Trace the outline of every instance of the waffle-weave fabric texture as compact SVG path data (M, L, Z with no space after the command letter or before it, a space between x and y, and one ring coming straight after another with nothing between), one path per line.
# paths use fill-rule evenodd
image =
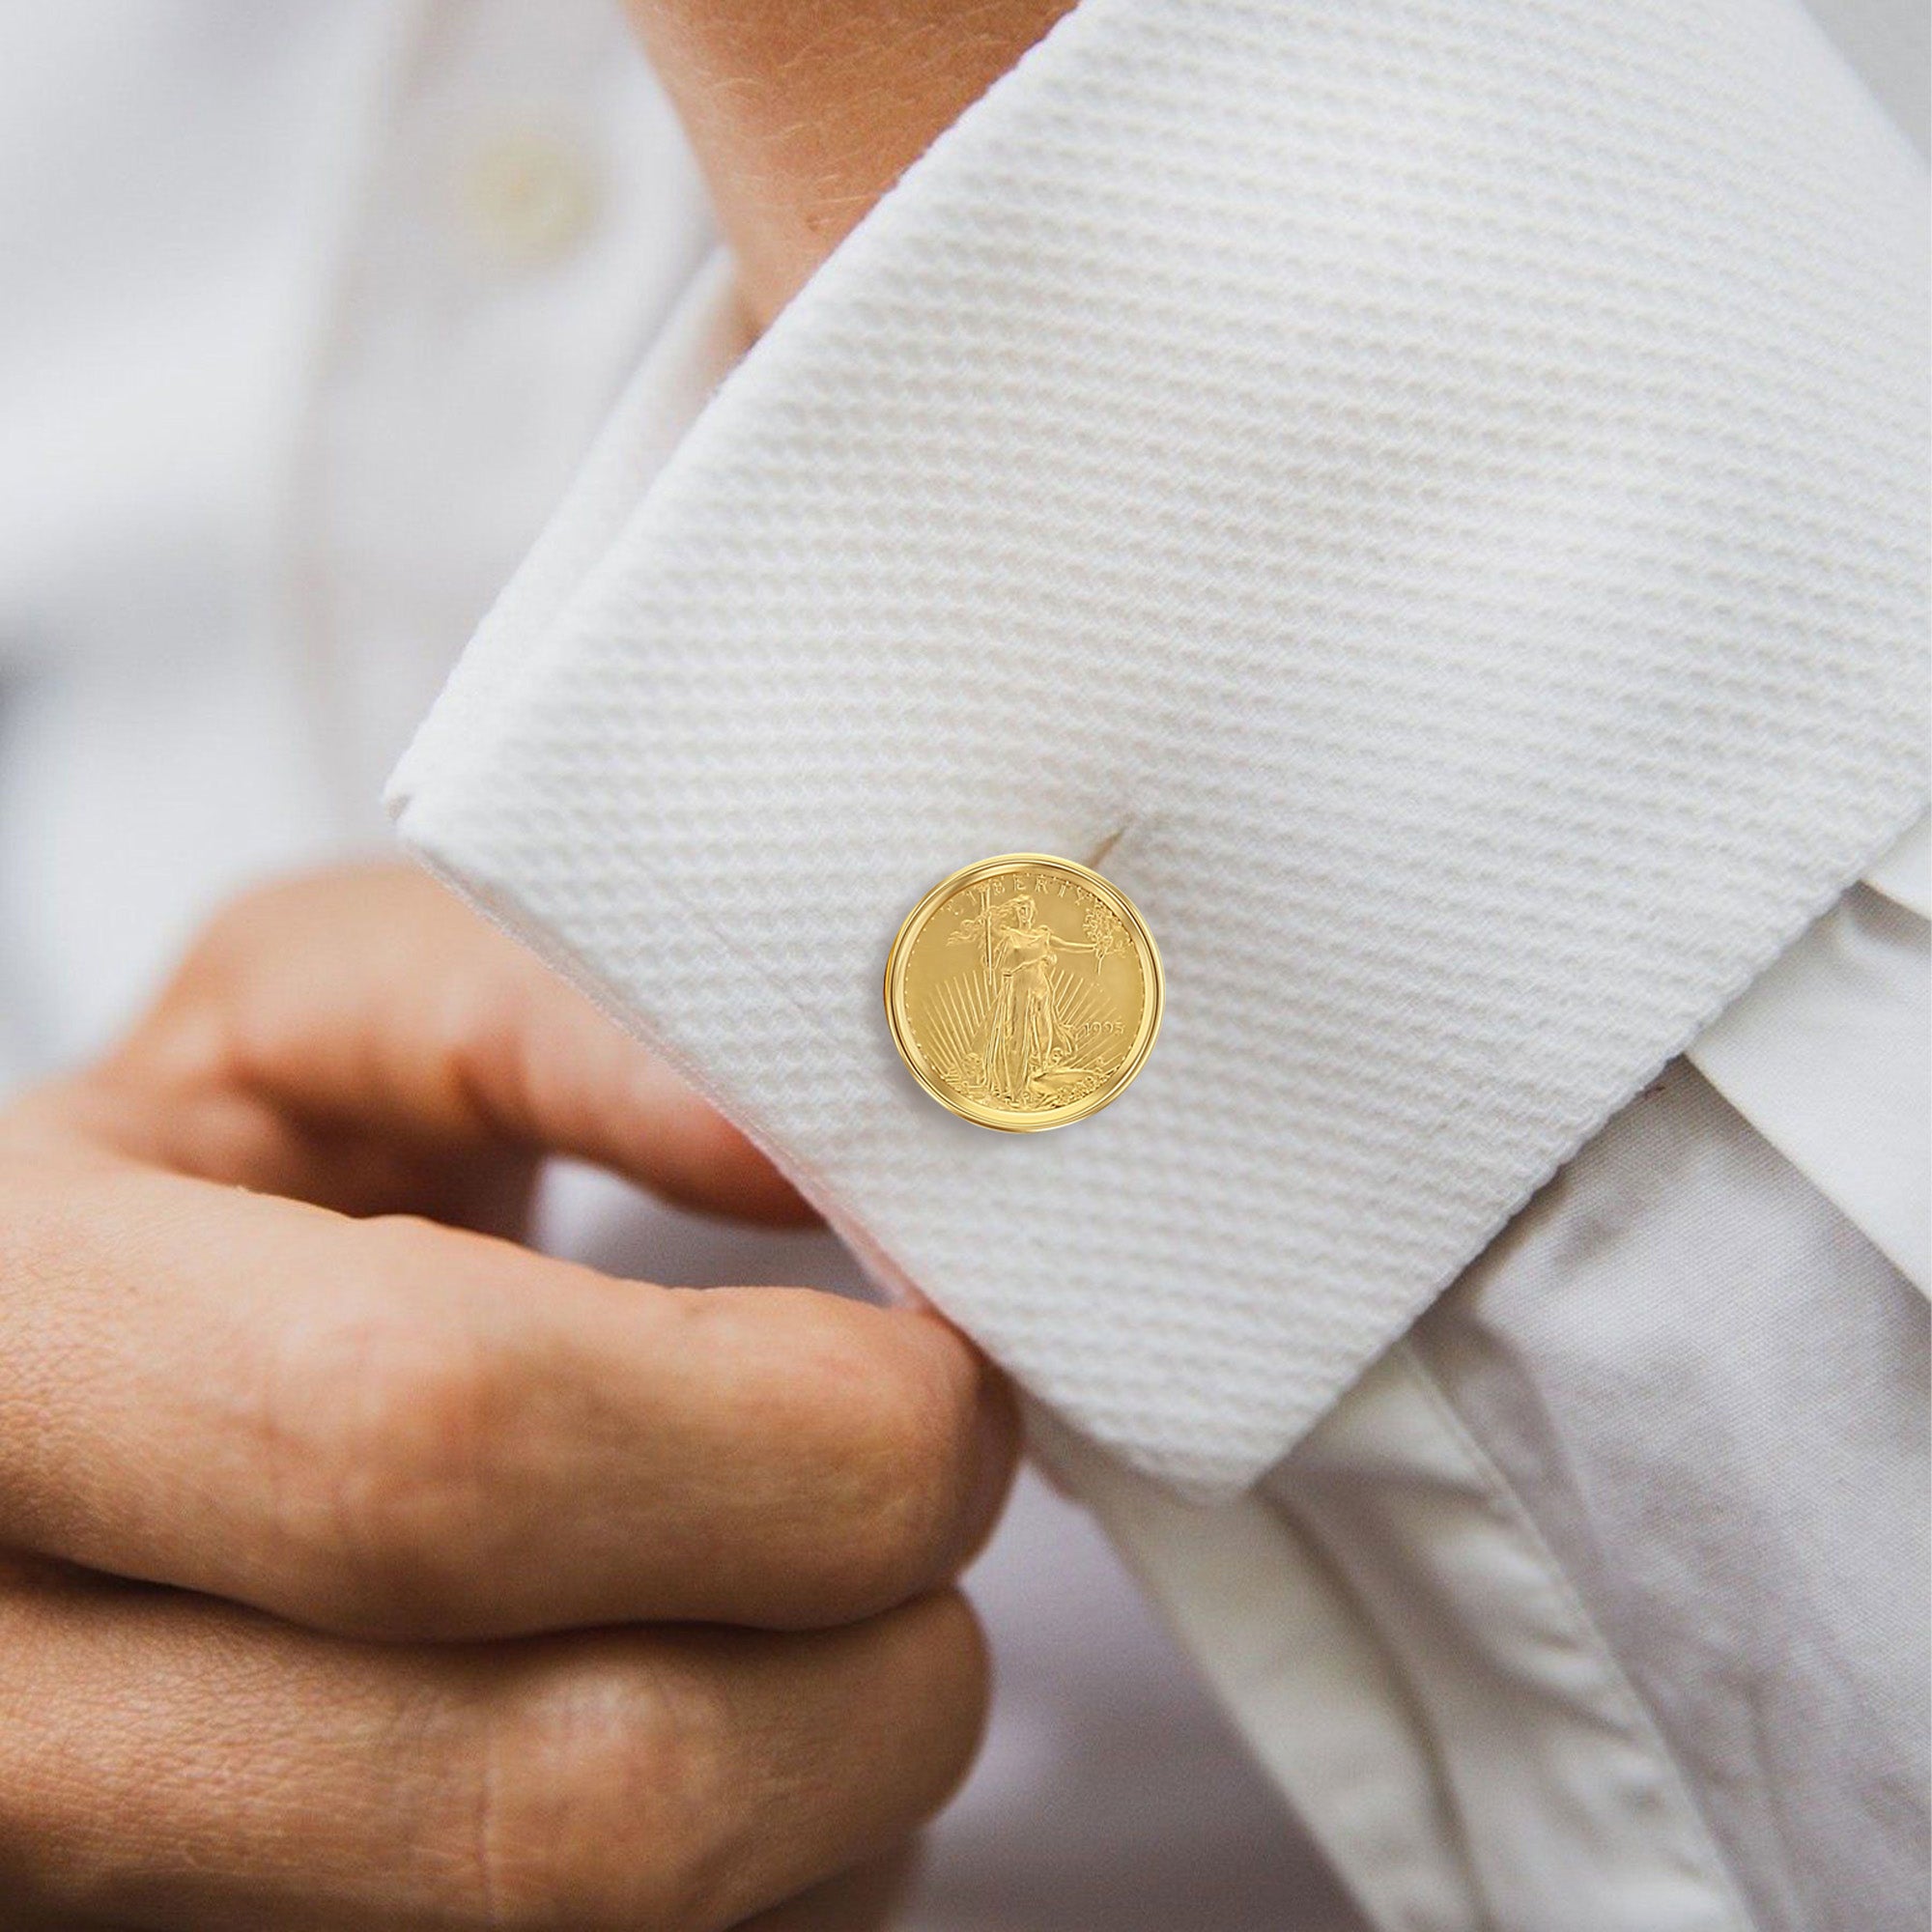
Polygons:
M666 1051L771 1151L888 1282L927 1294L1067 1421L1154 1475L1205 1494L1252 1481L1480 1249L1533 1188L1774 958L1924 807L1924 167L1793 0L1087 0L909 172L736 369L647 489L626 454L657 437L642 385L396 780L405 840ZM1147 1070L1115 1107L1054 1134L999 1136L937 1109L896 1063L880 1006L880 971L902 915L945 872L997 851L1101 851L1163 947L1168 1011Z

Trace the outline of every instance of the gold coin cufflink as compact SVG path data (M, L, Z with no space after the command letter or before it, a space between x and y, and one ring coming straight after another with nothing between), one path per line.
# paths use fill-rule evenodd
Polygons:
M885 1003L892 1035L914 1078L940 1104L981 1126L1017 1133L1058 1127L1094 1113L1118 1098L1146 1062L1159 1025L1163 1000L1163 971L1152 937L1131 901L1098 873L1075 862L1038 854L1009 854L968 867L938 883L907 916L893 946L886 970Z

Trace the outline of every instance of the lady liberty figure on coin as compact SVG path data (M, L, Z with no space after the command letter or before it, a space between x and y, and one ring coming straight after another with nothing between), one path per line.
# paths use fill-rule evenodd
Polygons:
M989 1093L1016 1107L1036 1102L1035 1082L1053 1065L1060 1028L1052 971L1062 951L1094 953L1096 972L1103 948L1094 942L1069 939L1036 922L1034 897L1020 895L1008 903L1006 921L993 939L991 963L993 989L980 1057Z

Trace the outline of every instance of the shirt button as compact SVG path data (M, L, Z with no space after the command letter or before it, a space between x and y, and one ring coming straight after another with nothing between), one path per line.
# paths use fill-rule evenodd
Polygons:
M599 183L594 163L581 146L560 132L527 126L504 128L480 144L469 159L463 181L464 210L469 225L492 257L506 268L529 268L559 260L586 237L598 212Z

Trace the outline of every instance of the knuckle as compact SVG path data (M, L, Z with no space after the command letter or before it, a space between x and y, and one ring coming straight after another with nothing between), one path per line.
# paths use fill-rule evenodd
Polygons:
M519 973L479 973L453 977L439 992L425 1013L426 1056L488 1090L504 1081L525 1078L524 1046L534 1030L538 1009L531 986Z
M967 1774L983 1729L990 1687L984 1640L972 1610L955 1590L923 1597L858 1630L781 1639L806 1663L841 1649L854 1743L793 1728L811 1711L819 1727L835 1720L805 1688L784 1719L755 1693L775 1656L766 1640L715 1632L577 1637L512 1674L494 1674L463 1749L438 1752L451 1777L431 1834L451 1918L502 1931L718 1932L758 1907L825 1828L829 1787L847 1781L830 1827L855 1858L872 1831L907 1832L938 1810ZM855 1747L892 1762L888 1771L867 1771L850 1758ZM747 1640L766 1661L741 1669Z
M887 1607L943 1579L967 1551L980 1475L979 1374L973 1359L951 1337L935 1330L935 1343L907 1348L895 1373L882 1376L869 1358L862 1397L841 1415L840 1513L850 1530L828 1550L849 1594L862 1610Z
M460 1322L437 1322L380 1298L331 1313L324 1326L288 1340L301 1359L289 1365L270 1407L279 1522L298 1553L310 1595L359 1635L404 1635L463 1622L473 1585L490 1571L495 1466L499 1459L508 1396L487 1352Z
M648 1927L673 1932L720 1923L715 1905L727 1884L709 1849L721 1839L717 1822L723 1719L716 1702L689 1673L642 1668L634 1653L628 1660L579 1660L526 1686L498 1705L473 1765L470 1801L458 1836L462 1885L472 1916L498 1932Z

